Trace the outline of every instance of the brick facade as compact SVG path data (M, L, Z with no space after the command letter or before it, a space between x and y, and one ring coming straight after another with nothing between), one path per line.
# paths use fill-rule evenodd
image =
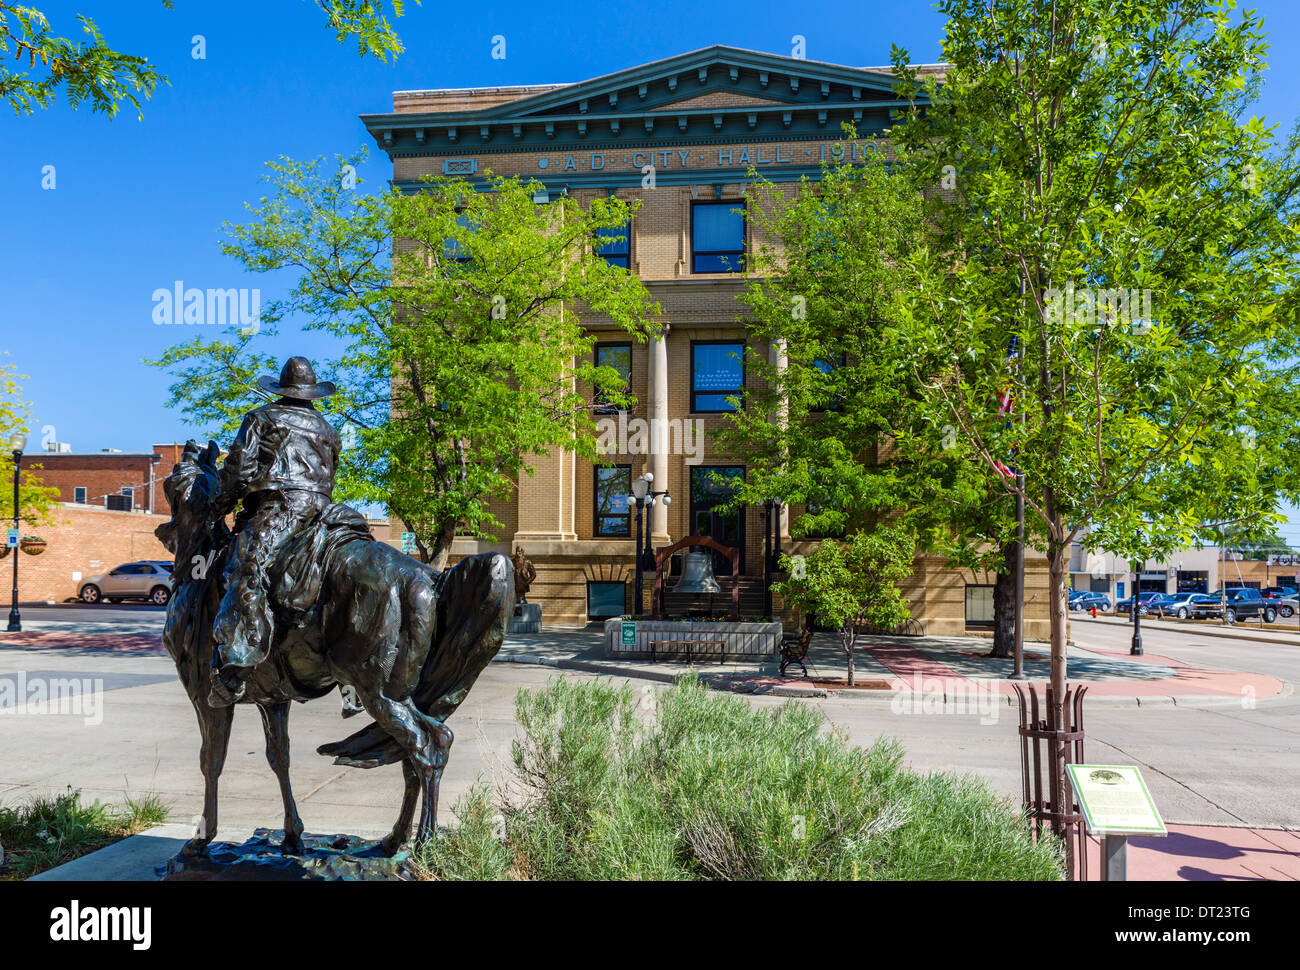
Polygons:
M169 515L114 511L89 505L62 503L53 509L54 524L31 530L47 541L46 549L36 557L13 549L0 562L0 588L9 589L13 555L18 555L20 603L56 603L76 597L80 581L92 575L110 570L123 563L139 560L171 560L172 556L154 534L154 529L169 520Z
M170 516L170 510L161 484L179 458L183 444L154 445L152 451L137 453L113 452L77 453L38 452L22 455L21 468L38 476L45 485L59 489L57 502L77 503L76 489L85 488L84 504L105 509L105 496L120 496L126 488L133 489L133 506L135 511Z

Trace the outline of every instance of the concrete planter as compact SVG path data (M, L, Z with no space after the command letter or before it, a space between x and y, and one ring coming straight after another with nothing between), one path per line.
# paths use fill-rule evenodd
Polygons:
M604 658L609 659L651 659L653 653L655 660L684 659L688 648L668 645L662 641L702 640L710 643L689 648L692 655L704 661L715 661L721 657L727 661L760 662L776 658L783 629L781 622L676 621L668 620L626 620L611 617L604 623ZM652 647L652 641L659 643Z

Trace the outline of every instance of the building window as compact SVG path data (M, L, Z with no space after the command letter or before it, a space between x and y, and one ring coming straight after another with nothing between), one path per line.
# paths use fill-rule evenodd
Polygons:
M835 371L845 367L846 355L842 352L830 360L818 360L813 362L813 367L825 375L830 375ZM819 401L809 409L814 413L823 413L829 411L839 411L842 407L842 399L840 395L833 395L827 400Z
M632 345L628 343L599 343L595 345L594 358L595 365L614 368L624 379L623 393L630 395L631 391L632 359ZM597 413L613 413L618 411L619 407L605 401L598 389L594 401L597 406Z
M994 626L994 585L978 585L966 584L965 589L965 623L968 628L990 627Z
M743 272L745 267L745 246L746 236L743 200L692 202L692 273L728 273Z
M631 465L614 466L596 466L594 470L594 536L601 537L626 538L631 536L631 514L628 505L628 497L631 491Z
M626 584L621 582L587 582L588 618L594 620L623 616L626 612Z
M86 504L87 500L87 488L79 486L74 488L74 495L73 502L79 504Z
M690 407L692 412L730 412L738 409L726 399L731 396L740 398L744 384L744 342L696 342L691 345L692 382Z
M443 258L455 262L463 264L469 262L471 257L468 251L461 242L449 236L444 242L443 253ZM457 224L463 229L472 231L476 228L472 217L462 212L457 215Z
M596 230L596 253L612 265L630 269L630 241L631 235L629 222L626 226L617 227L600 228Z

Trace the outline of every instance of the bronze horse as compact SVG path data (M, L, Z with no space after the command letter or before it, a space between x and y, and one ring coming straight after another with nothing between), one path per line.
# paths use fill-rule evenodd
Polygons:
M317 748L340 764L364 768L401 762L406 785L398 820L381 847L390 856L409 838L417 797L423 795L415 845L435 834L439 783L454 736L445 723L500 646L514 605L513 566L507 557L496 552L467 558L441 574L371 537L320 523L311 556L299 556L312 575L292 575L286 588L320 590L300 609L277 617L275 642L269 657L254 670L241 703L257 704L263 720L268 761L279 781L284 804L284 851L300 852L302 827L289 783L288 703L321 697L340 685L352 686L373 722L345 740ZM191 440L164 485L173 518L155 531L175 557L175 585L162 638L197 714L202 737L201 765L205 780L203 824L182 851L201 855L217 830L217 784L226 756L234 708L212 708L207 701L213 657L212 626L223 592L223 575L235 537L213 508L220 487L215 442L200 451ZM348 520L354 524L357 514L337 505Z

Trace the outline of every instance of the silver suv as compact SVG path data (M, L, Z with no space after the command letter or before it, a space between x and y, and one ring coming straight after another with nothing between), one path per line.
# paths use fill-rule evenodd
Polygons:
M128 599L142 599L159 606L166 606L172 594L172 563L163 561L138 561L121 565L108 572L88 577L79 585L78 596L83 603L97 604L106 599L113 604Z

